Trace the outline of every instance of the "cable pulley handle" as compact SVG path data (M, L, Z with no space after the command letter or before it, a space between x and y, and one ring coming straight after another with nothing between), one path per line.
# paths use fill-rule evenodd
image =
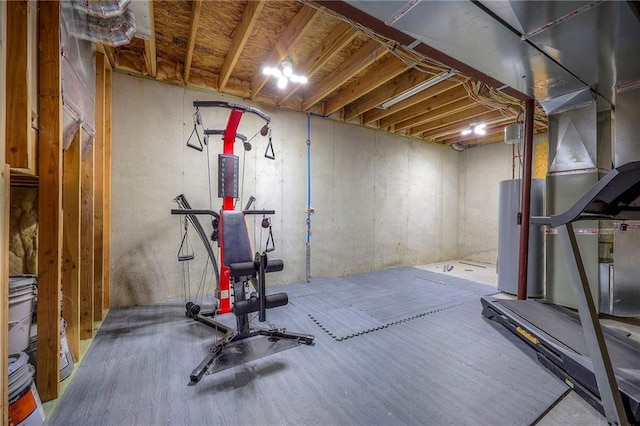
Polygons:
M188 232L188 221L185 216L184 232L178 252L177 257L178 261L182 261L193 260L195 257L193 253L189 253ZM182 254L183 252L183 248L186 254ZM186 247L184 246L186 242Z
M201 139L197 130L197 125L194 121L194 126L192 131L186 143L187 146L201 152L203 151L203 144ZM196 145L190 142L195 132L199 145Z
M265 152L264 157L268 159L275 160L275 154L272 142L271 129L269 129L269 137Z

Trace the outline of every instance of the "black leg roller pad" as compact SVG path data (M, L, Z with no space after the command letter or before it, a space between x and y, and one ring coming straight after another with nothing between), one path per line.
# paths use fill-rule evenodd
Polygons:
M240 301L234 303L233 311L236 316L243 315L259 311L260 307L260 299L254 296L249 299ZM266 308L267 309L283 306L288 304L288 295L285 293L277 293L265 296Z

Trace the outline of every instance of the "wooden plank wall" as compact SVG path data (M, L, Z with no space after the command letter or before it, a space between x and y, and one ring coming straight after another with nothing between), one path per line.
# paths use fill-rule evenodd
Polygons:
M103 54L98 53L96 72L96 121L97 133L95 143L83 150L81 128L65 154L62 148L62 103L61 80L60 1L33 3L19 0L14 2L0 2L0 91L0 203L0 239L2 247L0 258L0 322L6 325L8 313L8 253L9 167L4 168L5 156L12 169L34 173L39 168L38 281L38 328L37 387L41 400L45 402L59 397L60 313L67 320L67 338L74 357L80 359L80 339L93 338L93 320L102 320L103 308L109 308L109 300L111 149L111 101L112 71ZM37 106L39 119L38 164L34 160L31 120L29 83L34 77L38 82ZM38 69L30 69L29 54L29 14L39 10L37 18L38 32ZM0 402L4 425L8 420L8 377L2 373L0 385ZM8 330L3 328L0 338L0 354L8 351ZM1 357L0 369L7 370L7 357ZM10 144L6 142L5 134L12 135ZM5 103L8 98L11 102L9 109ZM11 133L6 133L7 126L11 126Z
M10 180L9 167L5 165L6 129L5 115L0 113L0 169L0 202L4 203L0 208L0 243L2 247L0 255L0 324L8 324L8 274L9 212L9 184ZM0 377L0 415L3 425L8 424L8 375L3 373ZM6 40L6 2L0 2L0 64L6 64L6 52L5 48ZM5 67L0 67L0 111L6 111L6 80ZM0 353L8 354L8 329L3 326L0 330ZM0 360L0 368L3 372L8 371L8 359L4 355Z
M81 177L82 127L79 127L70 146L64 153L63 202L64 221L63 226L64 239L63 244L62 278L63 292L63 303L62 314L67 323L66 333L69 346L75 360L80 361L80 247L81 223L80 219L81 209Z
M10 184L10 168L8 164L0 163L3 164L0 174L0 199L4 203L0 208L0 245L2 248L0 259L0 272L1 276L0 283L0 324L3 324L0 341L0 353L4 354L8 353L8 306L9 246ZM8 359L6 355L3 355L0 363L3 373L1 375L0 401L3 421L3 425L8 424L8 375L3 372L8 372ZM0 129L0 140L4 141L4 134ZM4 122L0 119L0 126L4 128ZM0 84L4 84L2 78L0 78ZM4 161L2 155L0 155L0 160ZM4 103L0 101L0 108Z
M81 264L80 268L81 272L80 297L80 339L88 339L93 337L94 299L94 196L94 146L91 146L83 159L81 169L82 174L81 183Z
M112 120L112 68L106 60L107 67L105 77L105 109L104 114L105 124L104 153L104 192L103 190L104 204L103 236L104 258L104 284L103 309L109 309L110 305L110 246L111 224L111 154Z
M38 302L37 311L38 325L37 346L38 350L36 383L39 395L44 402L58 397L60 385L59 381L60 323L61 311L60 307L62 232L62 111L60 24L60 5L58 1L39 2L38 25L39 29L38 94L39 137L38 146L40 166L39 189L38 260Z
M112 70L103 53L97 53L96 82L96 140L88 147L82 147L82 134L80 128L69 149L63 154L62 141L62 110L60 24L60 1L50 1L34 3L19 0L14 2L0 2L0 77L0 203L0 238L2 249L0 257L0 322L6 325L8 313L8 269L9 167L4 168L5 158L11 161L11 169L34 172L39 168L38 281L38 328L37 387L42 402L51 401L59 396L60 313L67 320L67 335L72 353L77 360L80 356L80 339L93 338L93 320L102 320L104 308L109 308L110 281L109 276L110 250L111 152ZM38 82L37 107L39 120L38 153L36 165L32 138L29 83L34 77ZM38 9L38 68L31 70L28 56L29 34L29 14ZM8 390L7 375L1 374L0 397L3 424L8 423ZM8 351L8 330L3 328L0 338L0 354ZM10 122L12 139L10 147L5 137ZM7 358L3 356L0 368L7 371ZM6 100L11 98L11 108L7 108ZM9 51L14 59L7 61ZM12 16L7 23L9 8Z
M6 161L14 168L28 169L34 165L29 160L29 138L31 130L31 117L29 97L28 54L29 12L29 5L25 0L7 2L7 37L11 42L7 44L6 68L7 78L11 83L7 87L6 98L7 108L2 110L6 112L6 128L8 136L6 146Z
M104 170L105 126L105 74L106 70L105 65L106 59L104 53L96 52L96 96L95 111L96 135L94 143L94 256L94 292L93 319L100 322L103 318L103 306L104 276L103 272L104 262L103 237L104 205Z

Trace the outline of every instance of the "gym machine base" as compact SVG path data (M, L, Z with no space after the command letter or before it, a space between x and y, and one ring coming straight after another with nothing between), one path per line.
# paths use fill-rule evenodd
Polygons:
M578 314L547 301L525 300L500 300L493 298L482 298L483 314L486 318L497 321L536 350L539 361L573 388L576 392L605 416L610 424L640 424L640 344L623 333L600 326L578 247L572 223L581 220L640 220L640 160L615 168L605 176L564 213L548 217L533 217L530 223L556 228L560 237L572 287L578 308Z

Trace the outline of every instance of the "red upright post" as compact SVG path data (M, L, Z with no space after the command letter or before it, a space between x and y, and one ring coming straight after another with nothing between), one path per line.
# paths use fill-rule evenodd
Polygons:
M224 250L220 251L220 292L219 296L220 304L218 311L219 314L230 313L232 310L230 299L230 277L229 268L224 265ZM231 110L223 139L223 154L234 155L234 145L239 124L243 114L243 111L235 108ZM230 196L225 196L223 200L222 210L234 210L234 198ZM222 241L223 233L220 233L220 246L223 247Z

